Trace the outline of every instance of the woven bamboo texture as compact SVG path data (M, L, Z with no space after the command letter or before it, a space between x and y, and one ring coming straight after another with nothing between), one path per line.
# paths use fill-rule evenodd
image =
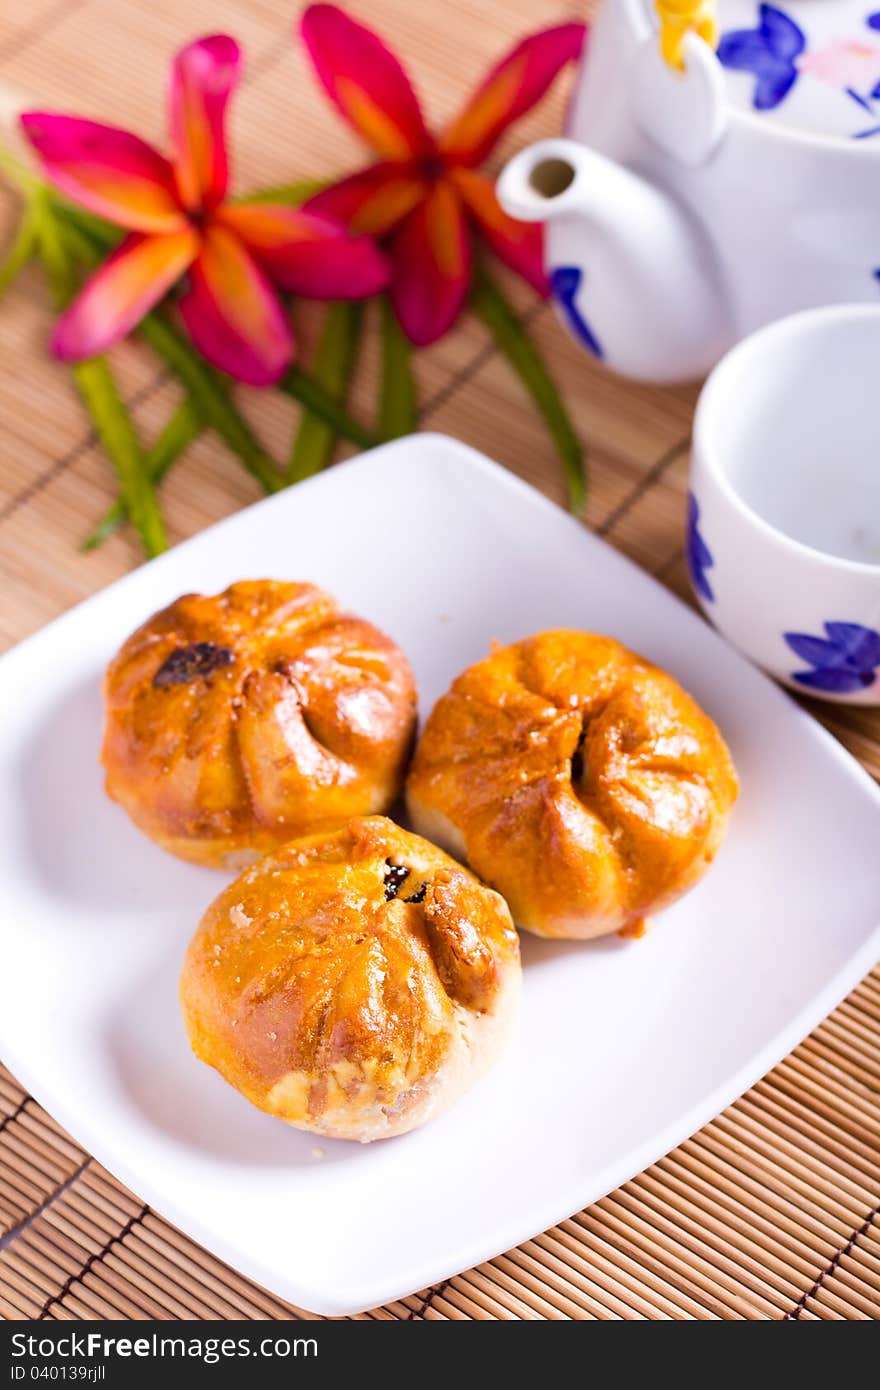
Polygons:
M522 1319L874 1320L880 1311L880 974L876 971L783 1063L698 1135L599 1203L497 1259L364 1317L407 1320ZM316 93L291 37L291 0L33 0L26 6L6 5L0 18L0 88L19 88L33 102L120 122L160 140L166 62L175 45L197 33L228 27L246 44L249 76L234 113L234 145L241 188L341 170L358 161L358 148ZM287 1319L301 1315L213 1258L164 1222L87 1154L0 1068L0 1316L10 1319L194 1318ZM51 315L42 277L28 269L0 307L0 594L0 641L8 646L129 569L139 558L131 537L121 532L90 557L76 549L115 493L110 472L85 424L65 371L49 362L44 348ZM694 388L663 390L628 385L591 366L556 326L549 308L513 286L516 304L552 364L592 456L587 523L689 601L682 551L682 522ZM483 449L556 499L563 497L557 466L533 411L481 328L467 319L437 347L418 355L423 427L450 432ZM381 27L416 68L426 105L441 119L515 35L578 10L567 0L450 0L353 0L352 11ZM207 437L195 444L164 485L163 499L172 540L180 540L256 498L255 484ZM148 355L127 344L114 356L124 390L148 443L176 403L175 388ZM873 775L880 775L880 718L875 712L813 709ZM269 446L282 454L296 417L292 403L244 391L241 401ZM563 90L519 127L518 141L559 128ZM375 400L376 361L367 349L351 404L366 414ZM12 226L13 199L0 193L0 236ZM306 356L315 325L306 320L302 334Z

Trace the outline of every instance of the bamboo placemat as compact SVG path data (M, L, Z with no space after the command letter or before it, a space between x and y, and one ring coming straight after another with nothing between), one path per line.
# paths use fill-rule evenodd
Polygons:
M400 1319L876 1319L880 1310L880 974L876 971L785 1061L713 1123L632 1182L559 1226L489 1263L364 1317ZM249 76L234 113L237 166L242 187L343 169L359 160L357 147L321 100L289 36L295 4L281 0L32 0L29 6L6 6L0 21L0 85L19 87L38 103L110 119L161 139L165 67L174 46L197 33L228 27L247 45ZM289 1318L301 1315L198 1248L114 1181L0 1068L0 1314L5 1318ZM51 313L41 278L27 271L0 307L0 418L4 430L0 485L0 640L8 646L130 568L138 557L130 538L121 533L88 558L76 549L115 491L109 471L86 428L65 371L48 362L44 347ZM552 366L592 453L588 524L689 600L681 537L693 388L662 390L624 384L589 364L556 325L548 307L510 286ZM437 347L419 355L423 427L451 432L489 453L558 500L563 495L555 462L529 404L477 324L467 321ZM351 10L380 27L411 60L430 110L442 118L516 34L579 10L570 0L445 0L430 7L403 0L353 0ZM206 438L169 477L163 494L172 540L178 540L256 498L255 486ZM115 355L122 383L148 441L156 435L176 398L174 388L138 348L127 344ZM880 716L815 707L815 712L874 775L880 775ZM241 397L269 445L282 451L296 413L291 403L244 392ZM562 91L517 131L517 142L559 129ZM375 362L367 351L353 403L366 412L375 398ZM0 194L0 235L11 225L12 199Z

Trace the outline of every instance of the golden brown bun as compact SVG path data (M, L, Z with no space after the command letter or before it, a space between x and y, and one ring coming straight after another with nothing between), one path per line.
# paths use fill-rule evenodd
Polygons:
M517 937L505 902L437 848L382 817L352 820L346 828L292 842L246 871L218 897L205 914L187 953L180 994L193 1051L257 1106L293 1125L328 1137L366 1141L404 1133L440 1113L495 1060L512 1023L521 977Z
M719 848L738 785L730 755L715 725L672 678L611 639L575 631L549 631L497 650L462 674L433 709L417 749L408 780L408 803L415 828L462 858L507 899L517 924L542 936L584 939L627 928L676 899L697 882Z
M411 669L400 648L367 621L341 612L331 596L310 584L250 580L235 584L218 596L185 595L138 628L111 663L105 678L106 721L102 754L108 792L147 835L178 856L202 864L237 867L290 838L364 814L386 810L399 793L415 729L416 695Z

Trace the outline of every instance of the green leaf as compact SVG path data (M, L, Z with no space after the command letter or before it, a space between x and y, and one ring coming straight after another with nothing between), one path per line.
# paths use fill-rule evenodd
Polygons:
M414 432L418 421L418 407L417 394L411 359L411 346L398 321L389 299L383 295L380 308L381 319L382 357L379 418L379 434L384 441Z
M41 177L9 151L0 146L0 168L17 188L28 197L45 191L47 187Z
M57 307L62 310L70 303L76 292L77 284L75 268L64 230L59 224L53 202L47 192L39 191L34 195L31 207L36 226L40 254L45 266Z
M152 447L144 456L144 464L148 475L155 487L159 485L173 466L202 431L204 427L203 419L197 408L189 398L185 398L174 413ZM127 518L128 510L124 499L120 497L106 513L95 529L79 548L86 553L95 550L107 540Z
M268 203L292 206L299 206L320 191L325 185L323 180L312 179L261 189L230 199L234 203L244 204L255 203Z
M120 498L109 508L102 519L85 540L81 543L79 548L82 553L89 553L97 549L107 541L124 522L127 518L128 514L125 504Z
M205 422L218 433L268 493L277 492L284 484L274 464L228 395L222 380L162 313L154 311L143 319L138 330L141 335L182 381L195 407Z
M39 243L36 220L29 205L23 213L14 239L0 268L0 296L4 295L19 273L31 258L37 253Z
M542 415L555 444L564 469L571 513L582 516L586 496L586 478L584 452L558 390L537 350L506 300L484 273L477 275L471 295L471 305L488 329L498 347L517 373Z
M362 304L340 301L328 305L323 329L310 376L340 405L344 404L354 364L362 320ZM286 478L292 484L320 472L330 460L338 435L337 430L320 416L309 410L304 410L294 440Z
M53 190L49 190L49 198L68 231L75 231L80 235L75 239L83 254L89 245L93 260L116 248L124 238L125 234L124 230L68 200Z
M129 413L118 391L113 375L105 358L99 357L73 366L74 378L90 413L98 435L118 471L127 512L140 535L148 556L157 555L168 547L164 526L153 486L146 473L142 451Z
M154 483L160 483L180 457L202 432L205 426L204 417L191 398L185 398L178 406L146 456L147 469Z
M364 449L373 448L378 441L371 432L348 414L319 382L297 367L290 369L279 385L282 390L328 424L340 435Z
M164 526L153 486L146 472L142 451L131 416L118 390L114 376L105 357L100 356L72 365L73 376L99 439L117 470L128 514L139 533L148 556L159 555L167 546ZM77 290L76 271L54 209L46 199L35 197L33 204L41 252L59 309L65 308Z

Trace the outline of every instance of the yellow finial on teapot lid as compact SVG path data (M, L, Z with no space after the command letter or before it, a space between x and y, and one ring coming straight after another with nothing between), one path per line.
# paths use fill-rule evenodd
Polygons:
M693 31L714 48L718 41L718 28L715 0L654 0L660 21L660 42L662 55L669 65L684 69L683 49L686 33Z

